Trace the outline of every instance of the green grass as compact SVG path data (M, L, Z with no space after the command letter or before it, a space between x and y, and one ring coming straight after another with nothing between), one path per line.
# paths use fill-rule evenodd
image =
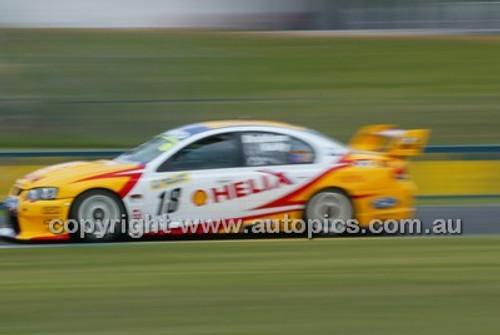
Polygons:
M280 240L249 242L236 241L181 244L167 243L163 244L0 250L0 330L6 334L220 334L409 334L493 334L498 327L498 312L500 304L500 237L479 238L341 239L313 240Z
M398 123L405 127L430 127L433 131L431 144L482 143L500 143L500 64L497 60L500 53L500 39L494 37L391 38L319 38L268 36L251 34L156 31L42 30L22 30L2 29L0 33L0 76L2 83L0 94L0 147L130 147L166 129L192 122L216 119L246 118L279 120L309 126L345 141L360 125L383 122ZM199 99L237 99L230 101Z

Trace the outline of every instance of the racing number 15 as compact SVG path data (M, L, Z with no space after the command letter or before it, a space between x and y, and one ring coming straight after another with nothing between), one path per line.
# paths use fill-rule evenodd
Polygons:
M160 201L158 206L157 215L159 216L164 214L168 214L177 211L179 204L179 199L181 195L181 188L176 188L169 192L164 190L159 196Z

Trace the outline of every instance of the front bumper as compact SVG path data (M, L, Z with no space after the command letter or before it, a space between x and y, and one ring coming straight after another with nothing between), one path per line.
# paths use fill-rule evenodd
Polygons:
M66 233L57 234L52 232L50 223L54 220L59 220L63 222L67 220L72 200L73 199L40 200L33 202L26 200L21 197L9 196L4 205L5 214L0 222L0 237L22 241L65 240L71 237Z

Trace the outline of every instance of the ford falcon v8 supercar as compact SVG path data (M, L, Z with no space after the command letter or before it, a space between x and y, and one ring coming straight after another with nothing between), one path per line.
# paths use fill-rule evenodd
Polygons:
M163 217L167 214L172 228L181 227L188 222L237 219L243 222L240 228L250 227L257 220L267 219L284 220L285 215L290 219L356 219L360 226L367 225L373 219L410 219L414 213L413 205L416 189L407 172L407 158L420 154L428 139L429 130L401 130L391 125L378 125L361 128L347 147L315 131L283 123L249 121L221 121L189 125L166 132L112 160L80 161L51 166L34 172L16 181L5 203L9 226L1 230L1 235L19 240L57 240L83 237L68 229L56 232L49 225L55 218L65 223L69 218L78 223L87 220L125 220ZM102 240L113 240L123 233L119 228L101 234ZM89 233L83 238L91 241L96 239L96 234Z

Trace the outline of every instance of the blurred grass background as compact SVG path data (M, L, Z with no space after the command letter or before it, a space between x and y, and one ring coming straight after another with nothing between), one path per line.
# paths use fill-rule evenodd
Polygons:
M382 335L419 334L459 335L490 334L497 327L500 304L500 257L500 241L498 237L444 238L350 239L237 241L215 242L145 244L104 246L79 246L60 248L16 249L3 250L0 260L0 318L1 332L7 334L167 334L378 334Z
M203 120L245 118L278 120L308 126L346 142L360 125L384 122L397 123L405 127L427 127L433 130L431 144L458 144L500 143L499 121L500 103L500 37L363 38L329 37L314 38L260 34L127 30L60 30L0 29L0 147L131 147L164 130L184 124Z

